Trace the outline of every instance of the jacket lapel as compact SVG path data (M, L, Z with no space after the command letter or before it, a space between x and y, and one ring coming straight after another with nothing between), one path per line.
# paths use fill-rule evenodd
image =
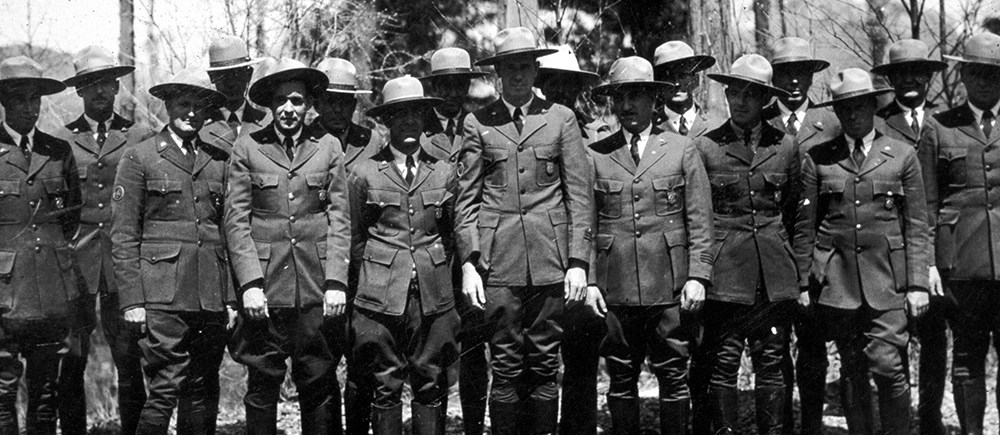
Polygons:
M620 129L607 139L616 147L609 154L610 159L624 168L629 174L635 174L637 168L626 145L623 132Z
M82 114L77 120L67 125L65 127L73 133L72 139L73 143L94 155L100 155L100 148L97 144L90 129L90 125Z
M16 167L23 172L27 173L29 169L28 162L23 153L19 151L18 146L14 144L13 138L7 133L6 129L0 127L0 145L0 156L7 154L6 162Z
M647 141L644 153L635 172L635 176L640 176L650 169L653 165L654 166L666 153L660 148L666 143L661 134L663 131L655 127Z
M187 156L184 155L167 130L166 126L157 137L157 149L163 158L186 172L192 173L193 168L187 162Z
M534 97L528 109L518 143L522 143L536 132L547 124L545 113L547 113L547 108L543 106L543 102L540 98Z
M732 126L731 121L724 122L724 129L722 133L722 142L724 145L726 154L743 162L748 166L752 164L754 159L753 152L743 143L741 138L738 137Z
M319 149L318 142L318 138L303 126L302 136L305 136L298 146L294 156L294 162L290 165L290 170L293 171L297 169L307 162Z
M413 183L409 187L409 192L413 192L422 184L426 181L434 170L435 169L425 154L419 159L420 161Z
M280 144L278 140L277 134L272 127L266 127L254 133L251 133L251 137L257 142L259 151L266 157L282 168L289 169L291 164L284 150L280 149Z
M50 159L52 151L47 139L40 135L36 129L34 134L31 157L30 166L26 176L30 179L39 172Z
M128 138L127 133L128 129L132 124L125 119L116 114L115 114L113 118L109 132L105 143L101 150L100 155L103 156L110 154L114 152L126 144Z
M858 172L858 176L866 174L874 170L883 164L889 159L893 157L891 151L891 147L882 145L882 140L880 139L884 136L879 132L876 132L876 136L873 141L872 146L862 166Z
M378 169L386 177L404 191L409 191L409 188L396 167L395 164L393 155L389 149L388 150L389 145L385 145L379 152L376 158L378 161Z

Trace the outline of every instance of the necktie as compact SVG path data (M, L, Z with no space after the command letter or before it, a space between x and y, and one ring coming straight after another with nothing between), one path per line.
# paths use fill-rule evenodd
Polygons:
M104 143L106 142L107 136L107 130L104 122L99 122L97 128L97 135L96 140L99 147L103 147Z
M449 118L445 132L449 139L449 141L453 141L454 140L455 132L455 128L456 124L454 118Z
M919 136L920 131L920 127L919 120L917 113L914 109L910 111L911 119L911 125L910 125L913 132Z
M407 185L411 185L414 179L415 175L415 164L414 159L412 155L407 155L405 163L406 166L405 177L404 176Z
M862 167L866 157L863 149L864 143L863 139L855 139L854 145L854 149L852 153L852 157L858 169Z
M523 127L523 118L521 109L518 106L513 113L513 118L514 124L517 130L518 134L521 134Z
M679 124L678 133L683 136L685 136L689 133L689 129L687 125L686 119L683 115L679 119Z
M236 113L231 111L227 121L231 124L240 124L240 120Z
M30 144L27 135L22 135L19 146L22 152L26 159L30 158L31 151L30 150Z
M797 116L795 112L792 112L789 117L786 123L785 127L786 133L792 136L796 136L798 131L797 122Z
M995 117L991 110L988 110L983 113L982 120L982 129L984 134L987 139L989 139L991 134Z
M757 150L757 144L753 142L753 130L748 129L744 133L744 142L747 147L755 154Z
M189 167L193 168L195 160L195 152L193 142L190 140L185 140L182 142L182 146L185 151L186 162L189 166Z
M639 134L632 134L630 141L630 153L633 160L636 166L638 166L640 160L640 156L639 152L638 145L640 138Z
M290 136L286 136L283 141L283 145L285 149L286 156L287 156L290 162L294 162L294 139Z

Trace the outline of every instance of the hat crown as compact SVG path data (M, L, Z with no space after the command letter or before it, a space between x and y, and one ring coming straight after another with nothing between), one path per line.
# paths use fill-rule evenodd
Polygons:
M357 88L359 83L357 77L357 69L352 63L344 59L338 58L326 58L316 66L316 69L325 74L329 79L329 85L353 88Z
M216 90L207 72L199 68L188 68L177 73L162 85L181 85L199 87L214 91Z
M778 63L799 61L804 60L811 60L813 57L813 51L810 42L802 38L794 37L786 37L778 40L772 45L772 62L776 64Z
M104 47L96 46L89 46L80 51L74 58L73 62L76 74L78 75L89 72L107 68L111 68L117 66L114 58L111 52Z
M612 85L620 83L637 82L653 82L653 65L647 60L637 56L631 56L616 60L611 66L608 77L608 82Z
M848 68L839 72L831 78L830 85L831 94L834 100L853 95L867 94L875 91L871 76L868 72L858 68Z
M501 30L496 36L494 40L495 50L495 56L498 56L513 52L532 50L537 49L537 44L535 36L528 28L522 27L512 27Z
M463 49L455 47L447 47L435 51L432 55L430 60L431 64L431 73L442 71L460 69L471 70L471 59L469 53Z
M240 38L235 36L227 35L212 41L209 47L208 53L210 66L224 66L228 63L232 63L236 61L246 61L250 60L249 54L247 50L245 42Z
M730 71L731 76L770 86L773 73L773 68L768 60L757 54L746 54L737 59L733 64Z
M41 65L32 59L25 56L17 56L5 59L0 64L0 80L27 78L43 78L43 69Z
M271 69L267 71L267 76L274 75L286 71L296 69L300 69L309 68L303 63L295 59L287 57L283 57L278 59Z
M655 49L654 56L654 64L659 65L694 56L694 52L693 48L683 41L669 41L660 45Z
M922 41L915 39L903 39L895 42L890 46L888 56L890 64L905 61L917 59L926 60L929 54L929 47Z
M969 38L964 47L963 57L973 60L982 61L987 61L994 64L1000 64L1000 36L992 33L980 33Z
M424 91L423 86L419 80L409 75L405 75L388 81L384 86L382 91L383 99L383 106L392 103L399 101L410 100L424 97Z
M540 68L547 69L560 70L574 72L581 72L578 60L574 52L571 47L565 45L556 47L559 50L555 53L543 56L538 58Z

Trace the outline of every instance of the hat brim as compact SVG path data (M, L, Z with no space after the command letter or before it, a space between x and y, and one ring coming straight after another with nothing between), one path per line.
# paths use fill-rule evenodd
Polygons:
M558 49L525 49L523 50L517 50L499 54L479 60L473 65L480 66L496 65L496 64L513 58L524 57L530 57L537 58L551 54L558 53Z
M357 89L353 90L334 88L327 88L325 93L334 94L340 94L361 95L365 95L373 93L371 90L367 90Z
M666 62L660 64L654 65L654 72L659 73L667 71L681 70L685 72L694 73L706 70L715 65L717 61L714 57L705 55L696 55L677 59Z
M436 78L447 77L463 77L471 79L487 77L489 73L479 71L465 70L452 70L448 71L442 71L429 74L418 79L424 81L432 80Z
M894 89L888 88L881 89L877 89L865 92L854 94L845 95L840 97L816 104L812 107L829 107L839 102L869 96L876 96L888 93L894 92Z
M821 72L830 66L830 63L824 60L816 59L803 59L799 60L779 60L776 62L771 62L772 68L788 67L793 66L806 66L814 73Z
M953 61L961 63L980 64L990 66L1000 67L1000 59L971 58L967 58L960 56L947 55L943 55L944 58Z
M760 87L765 89L773 96L777 96L777 97L790 95L788 92L768 84L748 79L744 77L736 76L728 74L708 74L708 77L713 80L728 86L742 86L751 85Z
M205 68L208 72L239 68L252 66L262 62L267 59L264 57L259 58L253 58L249 60L230 65L211 67Z
M313 96L323 95L327 90L329 82L329 78L323 73L318 70L311 68L295 68L281 71L265 76L253 83L250 87L248 94L249 99L254 103L266 107L270 105L270 101L271 93L279 84L290 81L302 81L306 86L308 92Z
M581 80L587 81L593 83L600 81L600 76L595 73L587 71L568 70L555 68L539 68L535 81L539 83L549 78L560 75L565 75L574 76Z
M885 76L901 70L912 70L914 69L923 71L936 72L941 71L947 68L947 63L933 60L910 60L899 62L879 65L872 68L870 72Z
M184 95L193 94L198 96L205 101L209 107L216 107L224 105L227 100L225 95L217 91L203 87L184 83L164 83L149 88L149 93L155 97L165 101L178 95Z
M63 81L64 84L69 87L78 87L96 81L104 79L114 79L125 76L134 72L135 66L110 66L108 67L99 69L78 74Z
M401 99L379 105L372 108L366 111L366 115L370 117L381 118L388 114L394 113L407 107L413 107L413 106L430 109L443 103L444 99L433 97L414 97L416 98Z
M32 85L37 87L41 95L51 95L60 93L68 87L65 84L58 80L48 78L26 77L13 77L15 78L0 79L0 89L28 85Z
M596 96L613 96L624 89L641 88L645 88L657 90L666 90L676 86L672 83L660 81L625 81L623 82L611 83L598 86L591 90L591 95Z

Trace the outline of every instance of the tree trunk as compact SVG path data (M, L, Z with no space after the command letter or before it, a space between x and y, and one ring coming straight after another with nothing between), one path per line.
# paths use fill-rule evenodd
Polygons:
M889 42L889 38L884 26L886 21L885 12L885 7L889 0L868 0L869 10L865 25L870 41L871 66L881 65L885 60L886 48Z
M733 60L733 49L730 37L730 30L732 22L732 7L731 0L691 0L689 23L690 35L689 40L696 54L706 54L715 57L717 61L715 69L728 72ZM702 84L695 96L696 101L700 103L718 119L728 119L728 109L725 101L723 87L717 82L710 80L702 80Z
M921 0L910 0L910 7L909 5L911 28L911 39L920 39L921 28L922 9Z
M779 15L781 23L781 37L788 37L787 22L785 8L785 0L778 0Z
M135 65L134 5L133 0L120 0L120 25L119 48L119 64L124 65ZM127 97L123 99L120 109L122 115L130 119L134 119L135 109L135 78L134 74L128 74L119 79L122 86L124 93Z
M756 52L766 58L770 58L771 36L772 32L770 26L771 4L770 0L754 0L753 5L755 21L755 34Z
M539 9L538 0L504 0L501 2L504 12L502 15L505 19L500 28L514 27L525 27L540 35L541 31L538 29L539 23Z

